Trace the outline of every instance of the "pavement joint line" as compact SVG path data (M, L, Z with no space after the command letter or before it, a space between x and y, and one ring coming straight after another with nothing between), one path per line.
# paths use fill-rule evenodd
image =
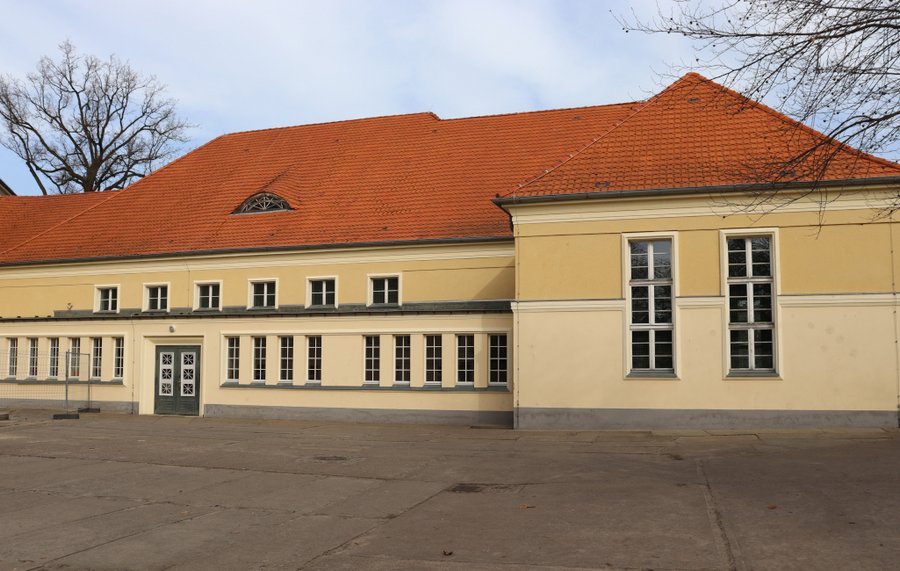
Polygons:
M443 493L448 492L449 488L455 484L450 483L446 485L439 490L416 503L408 507L399 513L393 515L394 517L382 519L366 530L350 538L341 544L323 552L301 564L297 569L303 569L319 560L341 551L345 549L347 545L368 534L369 534L377 528L389 522L406 514Z
M702 460L697 458L696 463L697 472L702 481L702 487L708 515L715 539L717 549L724 558L729 571L737 571L738 567L732 546L732 542L728 535L707 474Z
M46 568L47 565L64 559L68 557L89 551L119 541L147 533L166 526L179 524L183 522L198 519L218 513L218 511L212 511L208 513L185 517L171 521L161 522L150 527L104 541L66 554L47 561L37 566L29 569L26 571L38 571ZM138 509L142 506L133 506L120 511ZM107 514L97 514L100 515L109 515Z

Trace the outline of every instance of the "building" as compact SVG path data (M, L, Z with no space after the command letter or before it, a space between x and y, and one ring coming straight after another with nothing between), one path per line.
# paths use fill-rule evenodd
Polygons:
M0 178L0 196L16 196L15 192Z
M7 387L50 385L67 376L92 383L93 397L104 410L134 410L142 414L189 414L402 422L514 423L519 428L607 428L861 425L897 426L900 389L896 272L900 235L894 215L876 216L900 188L900 166L827 141L822 135L695 74L688 74L649 100L615 105L449 120L423 113L222 135L122 191L80 195L0 198L0 368Z

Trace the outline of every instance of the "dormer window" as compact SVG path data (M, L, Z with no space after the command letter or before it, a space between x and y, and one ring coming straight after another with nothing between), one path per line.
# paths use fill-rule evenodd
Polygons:
M288 203L282 198L274 194L268 193L258 193L245 200L238 209L234 212L235 214L252 213L269 212L288 211L292 209Z

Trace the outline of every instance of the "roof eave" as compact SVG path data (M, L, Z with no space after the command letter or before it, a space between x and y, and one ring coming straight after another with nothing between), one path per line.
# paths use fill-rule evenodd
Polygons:
M820 181L804 181L773 183L756 183L708 186L660 188L629 190L601 191L546 195L497 197L491 200L501 208L512 205L579 201L603 199L658 197L703 194L719 194L760 192L801 189L806 188L814 190L840 187L879 186L900 185L900 176L852 179L839 179Z

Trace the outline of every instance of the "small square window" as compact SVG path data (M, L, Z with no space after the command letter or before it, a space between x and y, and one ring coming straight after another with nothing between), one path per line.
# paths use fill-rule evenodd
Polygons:
M377 277L371 278L372 296L372 305L378 305L399 304L399 277L395 276L389 277Z
M101 287L97 289L98 297L97 312L118 312L118 287Z
M252 308L276 308L276 281L251 282L252 291L251 304Z
M147 300L146 307L147 311L168 311L168 286L164 285L157 285L153 286L147 286Z
M202 283L197 285L197 309L204 310L216 310L221 309L220 301L221 287L219 283Z
M310 293L310 306L336 307L336 281L333 279L313 279L309 281Z

